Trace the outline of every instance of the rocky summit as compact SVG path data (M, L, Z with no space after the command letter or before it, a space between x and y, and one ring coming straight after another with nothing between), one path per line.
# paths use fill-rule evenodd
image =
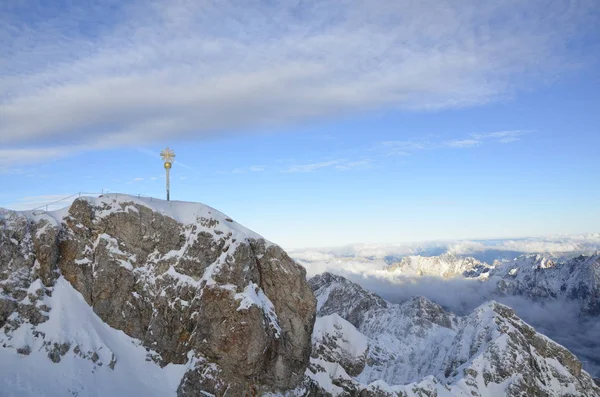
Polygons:
M214 209L201 204L165 201L112 194L94 198L79 198L68 208L54 212L19 212L0 210L0 349L1 395L28 396L56 396L119 395L238 396L280 392L294 388L301 382L309 362L316 303L304 269L289 258L283 250Z

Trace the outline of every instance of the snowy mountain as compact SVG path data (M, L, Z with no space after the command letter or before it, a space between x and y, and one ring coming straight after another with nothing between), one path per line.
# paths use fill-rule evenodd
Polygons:
M69 208L55 212L19 212L0 210L0 366L2 373L0 391L1 396L195 396L205 393L214 395L275 392L295 387L303 378L309 359L316 302L306 279L305 270L288 257L284 251L216 210L201 204L144 199L121 195L77 199Z
M409 256L434 257L446 254L451 254L457 257L472 257L479 261L490 264L497 260L511 260L523 255L539 254L560 262L572 259L581 255L589 255L600 250L600 233L591 233L583 235L567 235L544 237L508 239L438 241L397 244L355 244L338 247L308 248L299 248L288 250L289 255L306 267L309 275L314 275L342 268L349 272L360 272L380 270Z
M563 347L541 335L517 317L512 309L494 302L484 303L467 316L461 317L445 311L438 305L420 296L402 304L389 303L342 277L326 273L313 277L310 281L318 301L317 312L318 316L313 337L313 352L308 373L311 382L303 386L314 394L382 396L562 396L600 396L600 391L575 356Z
M452 253L445 253L441 255L429 257L421 256L409 256L405 257L400 261L389 266L388 270L402 275L413 276L436 276L444 278L456 277L458 275L463 275L467 277L483 274L489 270L490 266L471 257L464 257L458 256Z
M594 316L600 316L600 252L590 256L582 256L563 262L559 263L540 255L523 256L511 261L496 262L488 275L481 274L477 276L484 279L496 285L498 291L506 294L527 296L533 299L552 299L561 298L578 301L581 305L581 311L583 315Z
M462 257L448 253L433 257L407 256L397 263L391 265L386 268L391 276L434 276L446 279L460 277L475 279L490 283L498 294L515 295L524 296L535 300L554 299L559 298L576 301L581 305L581 314L591 316L600 316L600 252L588 256L582 255L563 262L558 262L552 259L538 254L534 255L524 255L512 260L496 260L491 265L469 257Z

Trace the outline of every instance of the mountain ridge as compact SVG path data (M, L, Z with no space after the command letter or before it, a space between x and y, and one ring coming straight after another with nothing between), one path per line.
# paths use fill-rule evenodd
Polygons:
M119 371L122 358L114 351L107 357L95 350L83 350L79 343L62 340L51 340L51 335L37 329L54 320L65 301L51 300L57 286L62 290L72 287L101 320L113 329L122 331L152 351L147 358L160 366L187 365L187 369L176 389L179 396L194 396L199 389L219 395L225 392L240 394L248 390L284 390L293 387L301 380L308 361L316 301L305 278L305 270L288 257L282 249L235 222L224 214L201 204L171 202L120 195L76 199L69 208L51 213L0 211L1 234L0 239L0 334L3 347L25 358L36 347L47 353L49 362L60 363L66 356L93 360L95 371ZM80 394L91 392L83 385Z
M309 368L316 383L326 373L331 383L320 381L333 395L418 395L460 396L467 395L536 395L559 396L563 395L598 396L600 392L575 356L566 349L540 334L517 317L512 309L496 302L484 303L467 316L461 317L445 311L438 305L423 297L416 297L402 304L382 303L382 299L343 277L326 273L309 279L319 303L317 325L337 312L345 323L330 329L330 338L321 337L318 343L329 340L328 349L317 349ZM341 367L362 368L360 374L352 376L329 364L344 355L335 350L345 350L336 340L344 340L343 333L346 329L352 336L348 339L357 339L356 332L364 337L368 346L367 358L361 363L342 361ZM354 295L361 297L354 303L348 302L347 297Z

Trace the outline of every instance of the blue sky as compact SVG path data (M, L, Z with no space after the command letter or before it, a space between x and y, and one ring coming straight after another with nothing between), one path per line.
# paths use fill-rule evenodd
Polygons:
M29 209L74 193L107 191L164 197L164 171L157 152L169 144L178 154L173 170L172 199L205 202L285 247L322 246L362 242L382 243L442 239L513 237L599 231L600 120L599 25L593 1L463 2L361 1L252 2L241 7L232 2L86 2L85 7L78 2L3 2L0 6L0 173L0 207Z

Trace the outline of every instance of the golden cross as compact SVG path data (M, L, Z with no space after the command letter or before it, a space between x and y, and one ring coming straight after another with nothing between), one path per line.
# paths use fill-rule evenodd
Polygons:
M172 150L168 147L161 151L160 155L165 163L166 162L172 163L174 160L174 159L176 156L173 150Z

